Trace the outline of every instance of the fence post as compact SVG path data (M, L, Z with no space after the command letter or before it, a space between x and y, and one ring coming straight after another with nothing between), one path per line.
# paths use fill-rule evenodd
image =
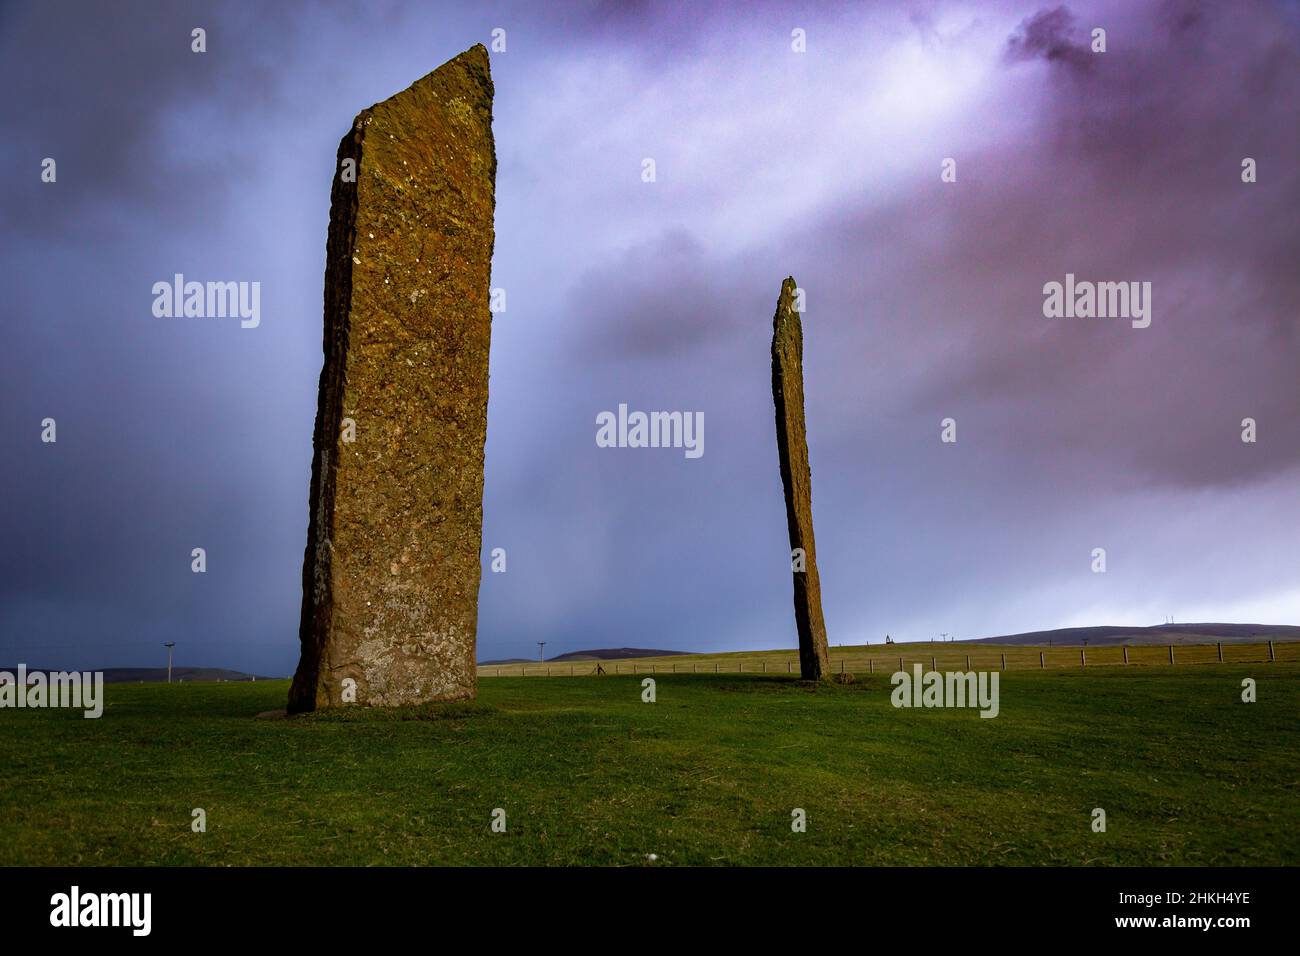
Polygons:
M899 661L899 671L904 671L904 660L902 656L900 656Z
M869 658L869 673L874 674L874 658Z
M1128 665L1129 661L1127 644L1122 647L1123 653L1123 661L1124 665Z
M787 662L787 673L791 673L792 671L792 662L788 661Z
M715 674L718 673L718 662L715 661Z
M1001 655L1001 670L1004 671L1006 670L1006 656L1004 651Z
M1269 658L1270 662L1275 662L1274 642L1270 639L1268 642L1269 652Z
M1081 659L1081 666L1086 667L1086 651L1085 647L1080 649Z
M1040 651L1040 669L1045 668L1045 664L1044 653Z
M1168 648L1169 658L1169 662L1171 665L1175 663L1174 652L1174 648L1171 643Z
M766 660L763 661L763 665L762 667L763 673L767 673L767 664Z
M1222 642L1217 642L1217 651L1218 661L1222 663L1223 659Z
M932 671L937 671L936 659L932 654Z
M970 671L971 666L970 661L970 656L969 653L966 657L966 671Z
M845 671L845 661L842 657L841 662L841 673L842 675Z

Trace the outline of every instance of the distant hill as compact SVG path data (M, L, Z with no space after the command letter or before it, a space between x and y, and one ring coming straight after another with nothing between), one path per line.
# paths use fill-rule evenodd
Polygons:
M1165 624L1146 627L1101 626L1058 629L992 637L955 643L980 643L1010 645L1082 646L1085 642L1092 646L1128 644L1191 644L1220 642L1300 641L1300 626L1214 623L1194 623L1190 624Z
M257 680L272 680L277 678L260 676L221 668L173 667L172 672L172 682L252 681ZM167 668L83 668L79 670L102 671L105 683L167 682ZM27 666L27 674L38 672L47 673L52 671L57 672L62 669ZM0 670L16 673L17 665L0 667Z
M683 651L634 648L616 648L612 649L596 649L572 652L554 657L549 660L556 662L594 660L611 660L686 655L692 653Z
M613 660L684 655L692 653L683 651L635 648L606 648L569 652L548 659L544 662L565 662L595 660ZM530 659L512 658L510 659L492 660L480 662L480 666L515 664L544 663Z

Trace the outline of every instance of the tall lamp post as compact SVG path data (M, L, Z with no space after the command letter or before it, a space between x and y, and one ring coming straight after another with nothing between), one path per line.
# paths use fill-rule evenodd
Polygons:
M546 642L542 641L538 642L539 650L539 662L544 662L543 649Z
M165 642L164 645L168 650L168 657L167 680L169 684L172 682L172 655L175 642Z

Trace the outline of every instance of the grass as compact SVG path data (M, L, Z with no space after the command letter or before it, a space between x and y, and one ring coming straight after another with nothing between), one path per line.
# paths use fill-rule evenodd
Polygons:
M1300 793L1297 788L1300 664L1214 665L1012 671L1001 675L1001 714L984 720L974 710L894 709L887 674L860 675L853 684L812 687L781 675L657 675L657 703L641 703L641 676L546 680L507 677L482 681L478 702L398 711L351 709L294 719L255 719L255 713L283 706L287 682L109 686L104 717L90 721L71 711L0 710L0 864L216 865L599 864L724 864L1293 865L1300 861ZM1240 702L1242 677L1258 680L1258 704ZM807 833L791 832L791 810L807 810ZM1094 807L1107 810L1107 833L1090 830ZM207 833L191 832L193 808L206 810ZM507 832L491 833L491 814L506 810Z

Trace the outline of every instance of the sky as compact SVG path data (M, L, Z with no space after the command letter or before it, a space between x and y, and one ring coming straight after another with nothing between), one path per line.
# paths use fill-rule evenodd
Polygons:
M1295 3L1005 2L661 4L657 3L0 4L0 220L0 320L0 664L89 668L163 663L162 641L176 641L176 663L287 675L295 667L321 332L325 241L336 146L356 115L501 28L506 49L492 53L498 194L492 284L508 294L493 323L478 646L480 660L623 646L709 651L796 646L789 553L769 376L772 314L785 275L803 288L806 407L819 570L830 643L977 637L1063 626L1205 621L1300 624L1300 172L1300 14ZM173 277L261 283L261 321L155 318L151 287ZM597 415L619 407L704 413L704 452L596 446ZM1151 322L1044 316L1045 283L1081 280L1151 283ZM507 550L506 572L487 570L496 547ZM206 549L207 571L192 573L193 548ZM193 28L206 30L206 53L191 51Z

